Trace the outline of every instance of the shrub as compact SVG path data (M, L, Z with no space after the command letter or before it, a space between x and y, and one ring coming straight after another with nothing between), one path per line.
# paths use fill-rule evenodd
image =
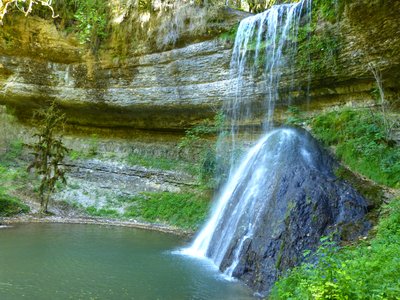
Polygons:
M328 146L332 146L336 148L336 153L343 162L348 165L351 169L364 175L378 183L393 187L399 187L400 181L400 148L394 144L387 141L385 137L385 130L383 122L383 116L379 113L366 110L354 110L346 109L344 110L331 112L318 116L311 121L312 130L316 137Z
M22 213L26 213L30 210L28 206L23 203L18 199L14 197L8 195L0 191L0 217L7 217Z

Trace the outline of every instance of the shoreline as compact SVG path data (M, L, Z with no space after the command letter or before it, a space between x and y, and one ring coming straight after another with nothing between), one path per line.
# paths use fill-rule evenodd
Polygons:
M181 236L186 236L190 237L194 235L193 231L178 228L170 226L164 224L148 223L135 220L121 220L100 218L90 217L68 217L52 216L38 217L30 215L19 215L21 216L9 217L0 217L0 226L3 225L9 226L15 224L43 223L66 224L98 225L103 226L112 226L133 228L156 231L173 234Z

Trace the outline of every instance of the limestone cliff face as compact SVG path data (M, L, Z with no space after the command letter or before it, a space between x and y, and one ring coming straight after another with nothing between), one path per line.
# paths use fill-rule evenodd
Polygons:
M372 1L362 0L360 1L346 1L339 18L338 33L339 46L336 64L323 70L323 72L314 72L311 84L311 95L314 100L319 101L325 100L330 101L350 101L369 100L374 99L370 92L376 87L374 77L369 67L370 63L381 72L387 98L394 98L399 96L400 88L398 84L400 73L400 20L399 16L400 10L400 2L395 0L383 1L376 0ZM329 28L326 23L318 34L323 35L323 30ZM328 49L321 49L322 52Z
M180 48L154 53L144 52L140 54L130 51L119 57L111 41L104 45L97 56L89 55L86 49L78 43L75 37L58 31L53 22L35 17L25 18L16 16L0 30L0 104L12 105L22 119L30 118L33 109L52 99L57 100L67 114L70 123L88 126L114 128L119 127L169 131L182 130L213 114L223 101L233 94L229 79L229 66L232 42L219 39L217 33L238 22L246 14L238 14L231 11L225 15L226 21L218 31L214 29L210 35L179 42ZM362 1L346 1L334 33L340 47L329 49L315 49L311 59L325 60L327 50L335 60L334 64L324 64L311 72L311 80L303 67L294 68L294 73L284 74L283 79L294 78L295 86L300 87L291 93L293 101L300 104L307 99L306 92L310 86L312 104L318 106L323 103L334 104L350 101L373 100L371 93L375 86L375 80L367 66L371 62L381 71L386 95L392 97L399 94L400 60L400 17L400 3L396 1ZM255 102L264 98L264 84L260 81L246 90ZM334 25L322 22L313 35L323 37ZM283 80L282 90L289 86L289 80Z
M1 102L12 104L24 116L28 117L31 112L28 108L35 108L47 100L56 99L67 112L69 122L83 125L105 127L130 127L138 129L161 130L177 130L188 127L195 122L211 115L229 93L229 48L218 41L207 41L179 49L129 58L122 63L101 61L69 63L38 61L29 57L19 57L1 56L0 61L3 67Z
M123 54L116 54L118 46L112 37L95 56L77 42L76 37L59 32L53 23L36 17L25 18L18 16L10 23L6 24L0 33L0 103L14 107L18 116L22 119L31 118L33 109L43 105L50 100L56 100L66 112L70 123L79 125L111 128L120 127L151 130L180 131L215 113L215 108L219 106L229 93L229 77L230 43L213 37L223 30L223 26L230 28L243 17L243 13L227 11L227 18L211 36L201 37L201 41L191 44L180 42L181 48L156 52L157 48L150 49L139 55L133 50Z

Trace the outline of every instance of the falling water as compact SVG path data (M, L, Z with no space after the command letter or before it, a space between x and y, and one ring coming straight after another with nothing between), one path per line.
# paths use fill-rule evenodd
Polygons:
M281 101L279 90L283 71L288 74L293 73L297 47L296 38L302 20L310 21L304 15L310 17L311 0L304 0L294 4L277 5L264 12L245 19L240 23L236 37L230 66L232 83L235 94L230 101L226 101L223 110L230 121L231 133L230 147L232 156L231 162L232 170L236 168L235 155L239 147L237 140L238 136L243 140L250 140L249 136L261 130L265 132L272 128L275 103ZM287 84L289 89L293 88L291 84ZM225 153L228 146L224 145Z
M191 246L182 251L186 254L198 257L209 257L219 268L234 240L233 258L224 268L226 276L232 276L239 261L240 254L245 244L252 238L261 214L268 201L257 201L265 198L265 193L273 191L279 168L280 162L289 159L284 157L292 145L299 142L295 130L283 129L272 131L274 107L276 102L280 101L279 86L283 71L292 68L296 50L295 38L304 15L310 10L312 0L303 0L297 3L278 5L260 14L245 19L240 23L234 46L231 63L231 76L236 96L224 105L224 112L230 122L231 133L229 143L223 146L224 154L231 153L231 167L228 180L216 202L210 218ZM246 133L253 133L259 131L267 132L242 158L239 164L234 155L241 146L238 141L247 140ZM300 143L299 153L294 153L293 157L302 156L307 163L311 163L311 158L306 147Z

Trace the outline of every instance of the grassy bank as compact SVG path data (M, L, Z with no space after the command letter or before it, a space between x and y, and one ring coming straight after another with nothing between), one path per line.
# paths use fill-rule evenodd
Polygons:
M333 147L338 158L344 162L350 169L367 177L377 183L396 188L400 188L400 148L395 142L390 139L385 129L385 117L379 112L368 110L359 110L343 109L345 110L335 111L320 115L312 119L310 123L313 134L327 146Z
M143 193L135 197L129 198L119 198L120 205L124 205L124 209L122 213L112 207L98 209L91 207L86 208L86 212L93 216L111 217L124 219L133 218L142 221L157 223L162 223L182 228L196 230L204 221L209 209L209 201L206 197L197 195L193 193L181 193L162 192L158 193Z
M0 217L8 217L16 215L22 213L28 213L30 209L28 209L30 208L17 198L9 195L0 191Z

